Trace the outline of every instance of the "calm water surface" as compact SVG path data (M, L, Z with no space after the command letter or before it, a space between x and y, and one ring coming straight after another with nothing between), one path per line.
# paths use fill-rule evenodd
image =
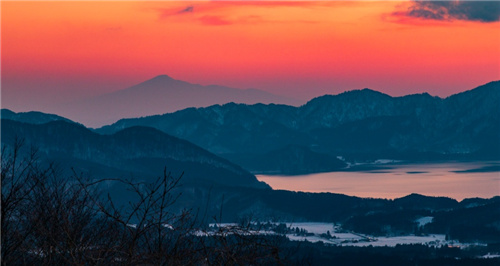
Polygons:
M388 169L384 169L365 171L339 172L333 172L292 176L264 175L257 175L258 179L267 183L274 189L281 189L294 191L315 192L330 192L362 197L383 198L393 199L405 196L412 193L416 193L431 196L445 196L460 200L465 198L478 197L489 198L500 194L500 162L468 162L452 163L412 164L384 164Z

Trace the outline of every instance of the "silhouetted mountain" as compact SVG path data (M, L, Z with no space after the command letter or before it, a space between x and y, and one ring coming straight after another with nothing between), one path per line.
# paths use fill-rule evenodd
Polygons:
M307 147L292 145L285 147L285 148L258 155L250 156L243 156L239 158L233 155L231 160L240 165L244 165L247 170L262 174L273 174L273 173L294 175L301 174L305 174L313 172L329 172L338 170L346 167L346 163L331 155L314 152Z
M34 111L26 112L22 112L16 113L8 109L1 109L0 117L3 119L7 119L31 124L44 124L53 121L64 121L74 123L76 123L68 119L54 114L50 114Z
M500 197L488 199L466 199L461 202L443 197L430 197L414 194L396 200L376 199L367 199L331 193L310 193L272 190L265 184L257 181L255 177L241 168L186 141L168 135L153 128L134 126L110 135L100 135L80 125L61 120L40 124L29 124L2 118L1 139L3 148L13 144L16 138L23 138L28 151L32 145L38 149L38 159L43 163L56 162L56 169L70 176L70 166L78 173L83 173L93 179L104 178L133 178L135 182L148 181L162 174L164 166L175 176L185 173L180 187L175 188L171 194L182 193L170 210L174 213L187 209L198 211L203 222L217 216L220 222L233 222L249 217L259 220L342 222L345 229L372 234L446 233L455 239L496 243L500 234L498 227ZM281 150L264 154L261 162L266 168L292 172L333 165L341 166L341 162L326 155L322 155L300 146L289 146ZM118 184L109 181L102 184L103 196L110 194L117 206L127 206L131 195ZM415 218L433 216L435 220L423 227L416 226ZM298 167L289 166L295 162ZM480 217L474 220L467 217ZM283 161L283 165L276 164Z
M255 169L256 161L251 162L247 159L282 149L290 145L296 145L306 147L314 152L349 158L353 160L386 158L416 160L451 159L500 159L500 107L500 81L495 81L466 92L454 95L444 99L426 94L419 94L400 97L393 97L368 89L345 92L338 95L328 95L316 98L300 107L270 104L257 104L253 105L235 104L216 105L205 108L191 108L168 114L132 119L123 119L114 124L100 128L97 132L109 134L128 127L137 125L153 127L172 135L186 139L228 159L233 159L249 169Z
M63 169L73 168L95 178L125 178L132 177L138 180L145 180L161 175L165 166L175 177L184 172L183 182L189 184L198 184L268 188L266 184L258 181L254 176L241 168L198 147L186 141L168 135L153 128L141 127L131 127L108 136L95 133L80 125L61 121L55 121L40 125L26 124L2 118L2 145L12 145L15 138L22 138L27 146L35 146L39 151L39 156L45 161L54 161L59 163Z
M230 153L261 153L271 151L293 143L300 145L309 143L308 136L300 132L291 130L286 126L276 122L272 118L261 115L253 110L254 106L269 108L289 108L289 106L279 105L255 105L251 106L240 104L229 103L224 105L217 105L206 108L190 108L170 114L153 116L137 119L124 119L115 124L101 128L97 132L106 134L114 132L119 128L125 128L136 125L148 125L172 135L182 136L192 142L219 154Z
M399 208L407 210L447 210L458 207L458 202L453 199L445 197L430 197L418 194L411 194L404 197L400 198L394 200L394 202Z
M491 198L486 204L468 208L459 208L443 212L439 212L434 214L433 222L425 226L425 230L430 233L439 232L446 232L450 238L458 240L462 242L471 242L480 241L499 244L500 230L499 224L500 218L500 201L496 198Z
M249 89L243 90L214 85L204 86L190 83L174 79L166 75L161 75L154 78L126 89L99 96L89 99L72 103L64 106L64 115L93 128L114 122L121 118L132 117L139 117L166 113L172 112L190 107L204 107L216 104L222 104L231 102L251 104L260 103L277 103L295 105L300 105L302 101L273 94L255 89Z

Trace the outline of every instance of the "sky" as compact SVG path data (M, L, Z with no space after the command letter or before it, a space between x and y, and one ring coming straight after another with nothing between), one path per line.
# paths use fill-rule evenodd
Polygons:
M2 108L9 108L15 111L46 110L55 105L126 88L162 74L181 80L204 85L217 84L243 89L252 88L306 100L325 94L337 94L347 90L369 88L395 96L424 92L443 97L467 90L500 78L500 2L453 1L443 2L389 1L384 2L364 1L325 1L319 2L305 1L283 2L256 1L250 2L176 1L135 2L131 1L91 2L60 1L54 2L1 1L1 86Z

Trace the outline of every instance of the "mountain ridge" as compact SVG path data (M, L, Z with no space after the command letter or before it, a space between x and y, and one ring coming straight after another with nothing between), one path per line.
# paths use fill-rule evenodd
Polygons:
M425 160L426 158L443 159L489 158L500 159L500 139L497 134L500 130L500 109L497 105L500 101L500 81L488 83L471 90L445 98L434 97L428 94L417 94L395 97L368 89L347 92L336 95L327 95L315 98L300 107L271 104L257 104L251 105L231 103L200 108L190 108L166 114L133 119L123 119L114 124L95 130L104 134L133 125L151 126L170 134L188 140L228 159L233 157L246 158L250 155L257 156L284 148L288 145L306 146L314 152L357 159L367 158L378 159L386 157L397 159Z
M93 130L98 133L109 134L134 126L142 126L151 127L173 136L186 140L257 173L270 171L283 163L282 159L268 154L284 154L279 152L290 145L300 147L300 155L304 162L317 160L319 154L332 158L339 156L353 160L371 160L386 158L409 160L500 159L500 109L497 105L500 101L500 81L494 81L446 98L441 98L424 93L395 97L368 89L345 92L337 95L326 95L315 98L303 105L298 107L280 104L265 104L259 103L251 105L233 103L217 104L201 108L188 108L171 113L128 119L121 119L116 123ZM327 168L317 165L316 169L303 165L296 173L286 170L287 174L304 173L305 169L311 172L320 172ZM39 121L46 121L65 118L49 115ZM12 117L13 113L9 110L3 111ZM270 162L262 163L264 157L268 158ZM158 79L172 79L167 76ZM266 166L259 169L256 165Z
M177 174L185 172L185 182L211 182L215 184L231 186L246 186L260 188L269 187L260 182L252 175L244 169L189 142L166 134L156 129L147 127L133 127L125 129L111 135L100 135L80 125L62 121L53 121L43 124L29 124L2 118L2 145L11 145L16 138L24 139L27 145L36 147L44 160L64 161L69 166L65 168L86 169L85 165L96 164L118 169L114 174L118 175L129 172L138 178L151 178L162 172L163 167L168 167L168 169ZM120 179L124 176L114 176ZM145 160L150 162L145 164ZM102 176L94 176L98 178Z
M190 107L206 107L215 104L222 104L230 102L246 103L251 104L262 102L267 103L284 103L292 105L300 105L302 101L287 97L274 94L260 90L254 89L243 90L224 86L214 85L200 85L178 80L166 75L159 75L143 82L124 89L63 105L60 108L64 116L76 121L81 122L90 127L96 127L115 122L121 118L132 117L140 117L172 112Z
M8 119L17 121L32 124L42 124L47 123L52 121L56 121L60 120L77 124L77 123L66 118L55 114L50 114L37 111L21 112L14 112L11 110L2 108L0 111L0 118L4 119Z

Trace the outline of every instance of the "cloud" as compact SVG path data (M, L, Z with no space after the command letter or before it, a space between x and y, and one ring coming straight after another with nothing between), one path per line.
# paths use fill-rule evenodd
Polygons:
M189 13L194 11L194 6L187 6L187 7L177 12L177 14Z
M436 20L445 21L455 20L476 21L486 23L500 21L500 2L494 1L427 1L413 0L412 4L406 11L400 12L394 12L392 16L404 16L430 20Z
M306 8L321 7L333 5L329 2L303 1L263 1L257 0L255 1L236 1L232 2L218 1L203 3L197 3L194 5L184 6L170 6L166 8L153 8L153 10L159 13L160 20L174 20L182 22L190 22L195 21L204 25L213 26L220 26L238 24L253 24L276 23L287 23L287 21L282 21L257 15L246 15L248 16L237 15L241 12L234 12L249 6L258 7L262 9L266 9L284 7L291 7ZM316 23L316 21L308 20L301 20L296 22L309 23ZM193 15L186 15L191 12Z
M177 8L159 9L158 10L160 13L160 18L166 18L175 16L194 12L194 6L188 6L180 10Z

